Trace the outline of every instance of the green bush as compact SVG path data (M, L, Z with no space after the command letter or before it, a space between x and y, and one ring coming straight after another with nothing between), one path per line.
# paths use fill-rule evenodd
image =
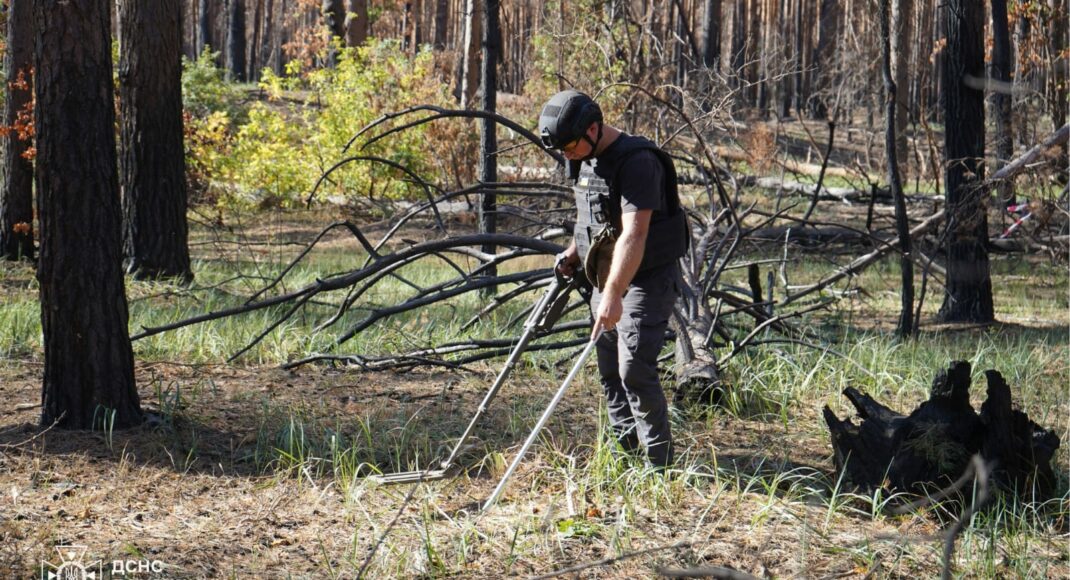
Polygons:
M241 90L226 81L224 70L215 64L219 58L219 52L206 47L194 61L183 57L182 89L183 107L193 117L203 117L214 112L225 112L230 118L242 118L241 101Z
M260 85L269 101L254 103L237 122L238 112L225 106L236 99L209 55L187 64L187 131L191 167L203 173L207 182L216 186L220 202L241 205L299 206L322 174L343 159L342 148L360 129L384 114L420 104L453 107L448 87L436 75L432 53L427 49L413 56L404 53L396 41L382 40L354 49L341 50L337 68L303 71L297 62L289 64L281 77L266 69ZM460 123L441 122L402 132L364 150L359 141L346 155L376 156L401 165L431 181L439 181L432 172L448 169L440 164L442 159L456 158L454 148L475 146L474 135ZM423 191L400 172L382 163L358 161L341 166L318 190L317 199L398 199L423 198Z

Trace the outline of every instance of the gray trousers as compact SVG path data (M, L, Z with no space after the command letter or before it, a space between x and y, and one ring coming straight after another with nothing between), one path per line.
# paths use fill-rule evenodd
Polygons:
M639 274L629 287L623 301L623 314L615 330L603 334L595 346L601 382L606 395L609 418L619 443L627 450L637 450L640 442L645 446L650 463L658 467L670 466L673 460L673 448L669 422L667 402L659 378L657 359L663 345L666 328L678 293L678 264L674 262ZM590 305L593 312L597 312L602 296L595 288Z

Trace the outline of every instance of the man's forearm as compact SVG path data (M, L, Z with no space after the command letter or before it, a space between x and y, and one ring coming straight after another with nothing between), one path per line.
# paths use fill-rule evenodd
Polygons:
M604 293L622 296L638 270L643 258L647 233L646 223L633 224L629 227L624 227L621 237L615 242L610 271L605 287Z

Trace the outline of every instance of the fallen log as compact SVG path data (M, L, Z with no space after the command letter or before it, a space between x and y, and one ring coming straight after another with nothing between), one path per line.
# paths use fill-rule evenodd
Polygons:
M856 389L848 387L844 392L862 420L857 425L849 419L840 420L826 405L823 414L830 431L837 474L850 486L866 490L885 487L898 491L924 493L934 487L944 487L957 479L969 466L972 457L978 453L986 463L993 465L992 481L1005 491L1030 499L1047 499L1054 490L1057 481L1050 463L1060 443L1057 435L1033 422L1026 414L1013 408L1011 390L998 371L987 370L987 397L978 415L970 404L969 395L971 368L968 362L956 361L934 378L930 398L907 416L897 413Z

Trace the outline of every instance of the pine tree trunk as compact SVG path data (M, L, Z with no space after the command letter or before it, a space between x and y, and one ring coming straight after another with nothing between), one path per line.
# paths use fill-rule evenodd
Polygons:
M828 106L832 99L832 93L835 89L836 59L835 50L839 16L840 11L839 0L821 0L818 39L811 61L812 65L816 67L814 71L816 85L814 98L810 100L811 106L811 116L815 119L826 119L829 114Z
M794 98L797 117L801 120L804 108L808 99L804 77L805 65L804 57L806 53L805 39L809 36L804 32L803 24L804 0L795 0L795 51Z
M720 71L721 13L721 0L705 0L704 7L704 18L703 57L705 66L715 71Z
M908 164L908 150L907 129L910 113L910 74L911 52L913 33L914 0L893 0L892 9L892 35L891 39L892 73L896 88L896 139L895 143L896 155L900 167L905 169Z
M988 237L983 188L978 187L983 178L984 138L984 95L982 91L968 86L965 81L967 75L979 80L985 77L983 35L983 5L973 0L945 0L945 37L947 41L944 57L942 101L945 121L945 171L946 203L949 216L946 235L947 267L946 296L938 317L947 322L991 322L994 318L992 293L987 246Z
M368 0L347 0L347 13L345 22L346 36L346 45L350 47L354 47L362 45L368 39Z
M246 47L245 36L245 19L244 0L229 0L227 15L227 36L225 59L226 63L225 67L231 80L238 82L245 82L246 78L245 71L245 51Z
M997 171L1014 157L1012 120L1011 113L1011 51L1007 7L1007 0L991 0L993 35L992 62L991 75L993 79L1002 83L1002 87L997 86L997 90L992 93L992 103L996 134L995 138L996 154L995 168ZM996 185L1000 200L1005 204L1014 203L1015 199L1013 183L1009 180Z
M745 78L745 73L747 54L747 39L746 35L747 11L747 0L735 0L732 10L731 62L731 76L735 87L741 87Z
M328 40L327 49L327 67L334 68L337 63L337 57L336 38L343 38L345 34L345 12L343 0L322 0L321 8L321 12L326 35Z
M260 56L260 69L271 66L272 59L273 55L274 39L277 33L274 23L274 0L265 0L265 5L261 37L261 45L258 51Z
M896 232L899 239L901 279L901 311L897 326L897 335L904 337L914 334L913 308L914 300L913 268L910 228L899 168L896 132L897 123L896 117L901 104L897 95L898 89L892 70L892 59L891 38L896 35L891 31L891 15L890 0L880 0L880 31L883 63L882 74L885 90L886 131L885 148L888 169L889 183L895 207Z
M1053 122L1053 128L1057 130L1066 123L1068 102L1068 77L1070 77L1070 59L1067 55L1068 45L1067 39L1068 29L1067 19L1068 17L1066 0L1050 0L1050 12L1048 38L1050 44L1051 56L1049 60L1051 64L1047 86L1049 109Z
M30 136L16 130L3 133L3 180L0 192L0 252L6 260L34 260L33 226L33 162L24 156L30 145ZM19 125L18 114L25 111L32 98L33 21L32 0L9 0L7 15L7 45L4 57L4 65L8 90L4 105L3 123L7 128Z
M436 0L435 5L434 30L432 43L435 50L442 50L446 48L448 42L449 14L449 0Z
M250 27L251 31L251 40L248 49L248 65L247 69L248 79L252 82L256 82L260 80L261 62L261 56L260 49L262 44L261 40L264 4L264 0L255 0L254 14L252 23Z
M497 74L497 63L500 50L500 9L499 0L484 0L481 74L481 108L488 112L496 112ZM493 120L484 119L480 120L480 182L485 183L497 183L497 170L496 157L497 151L496 124ZM483 192L479 215L481 233L492 234L497 232L496 211L496 194ZM497 251L495 245L484 245L481 250L488 254L493 254ZM496 268L486 270L486 276L496 276Z
M119 6L120 50L119 78L121 127L120 178L123 213L123 247L128 271L138 278L177 278L188 282L192 277L188 247L187 206L183 137L180 43L181 33L181 4L179 0L120 0Z
M794 4L791 0L781 0L780 8L781 18L779 23L780 49L778 54L779 66L788 67L791 60L791 49L789 45L792 38L794 18L793 8ZM780 100L779 107L779 116L786 119L790 114L792 103L794 98L793 83L793 75L784 74L779 81L779 87L778 91Z
M458 97L461 109L467 108L474 97L478 86L480 69L479 63L480 55L480 49L479 45L482 32L481 0L465 0L465 18L464 39L459 60L461 74L459 83L460 93Z
M198 0L197 44L196 48L196 52L199 57L203 52L205 48L212 45L211 30L211 19L210 0ZM214 47L217 51L220 47Z
M121 228L115 145L109 0L37 0L34 7L37 155L36 181L41 233L41 253L38 274L45 359L42 404L42 424L78 429L97 427L123 428L141 423L142 418L133 372L133 357L128 332L128 314L121 263Z

